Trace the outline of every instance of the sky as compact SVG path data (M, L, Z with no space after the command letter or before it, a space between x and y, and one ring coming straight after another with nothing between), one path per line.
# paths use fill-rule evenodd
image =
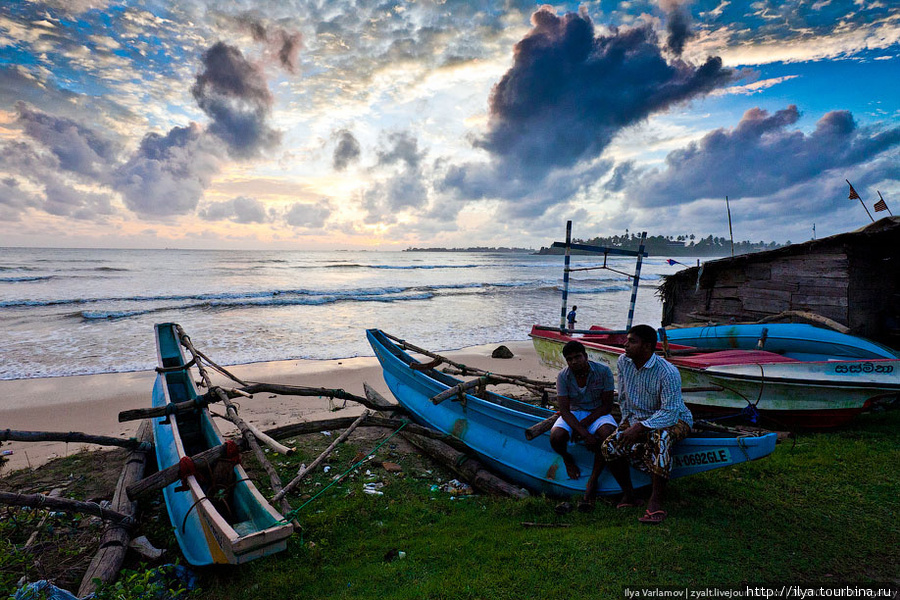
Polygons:
M0 246L283 249L380 249L488 246L540 247L564 238L566 220L573 220L573 236L580 239L645 231L650 235L729 237L728 207L735 240L797 242L856 229L869 222L880 193L890 210L900 215L900 4L893 0L691 1L673 0L542 4L520 1L261 0L227 1L7 0L0 4ZM848 179L861 198L850 200Z

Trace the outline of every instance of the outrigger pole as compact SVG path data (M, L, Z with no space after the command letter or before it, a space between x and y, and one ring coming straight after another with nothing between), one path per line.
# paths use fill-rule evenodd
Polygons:
M644 250L647 232L642 232L639 249L635 251L573 243L571 241L571 233L572 221L567 221L566 242L554 242L551 247L565 248L564 284L563 289L559 331L566 333L566 315L569 278L570 271L578 271L598 269L606 269L632 278L633 283L626 330L632 326L643 256L648 256ZM571 250L577 250L604 254L604 265L595 267L570 268L570 260ZM607 266L608 255L629 256L636 257L636 267L633 275L619 271ZM554 329L547 327L539 327L543 329Z

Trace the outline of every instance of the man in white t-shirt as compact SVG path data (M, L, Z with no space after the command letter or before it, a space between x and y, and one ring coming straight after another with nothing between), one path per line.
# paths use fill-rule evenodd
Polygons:
M612 372L606 365L588 360L585 346L577 341L570 341L563 347L563 354L568 366L561 370L557 378L557 403L560 415L551 430L550 441L552 448L562 456L568 476L572 479L578 479L581 475L580 469L568 449L568 444L573 440L582 439L588 449L595 453L594 466L586 484L584 501L578 506L583 510L590 510L595 502L597 480L606 460L600 452L601 443L616 429L616 421L610 414L613 405L614 381Z

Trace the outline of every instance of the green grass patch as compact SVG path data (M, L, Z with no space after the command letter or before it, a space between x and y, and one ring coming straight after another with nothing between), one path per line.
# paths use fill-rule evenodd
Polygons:
M411 451L396 437L381 446L375 457L336 484L328 486L383 440L374 433L355 436L329 457L327 474L320 469L288 497L304 530L292 537L285 552L241 566L198 569L202 599L339 598L452 599L597 598L622 597L624 586L738 586L744 584L897 582L900 541L900 410L864 415L839 431L805 434L779 444L772 457L671 482L668 498L669 519L657 527L637 523L642 509L618 509L601 501L592 513L555 514L556 499L536 497L521 501L481 496L458 497L439 488L454 476ZM21 552L22 542L34 528L33 515L9 510L0 530L0 596L22 575L34 575L33 556ZM168 561L179 555L162 503L154 497L141 503L142 530L156 545L169 548ZM296 439L297 455L271 458L287 482L303 462L309 464L333 438L316 434ZM264 475L245 454L252 475L266 493ZM382 496L363 493L366 482L383 482ZM380 466L383 460L401 464L403 473L390 473ZM525 522L566 527L525 527Z

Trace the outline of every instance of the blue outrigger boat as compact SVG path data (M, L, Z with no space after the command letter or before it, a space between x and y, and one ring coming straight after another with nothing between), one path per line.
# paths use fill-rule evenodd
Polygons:
M666 329L665 334L669 341L678 344L708 350L763 350L801 361L813 362L817 361L894 360L899 359L898 353L887 347L867 339L812 325L799 323L770 323L766 324L736 324L675 328Z
M176 538L187 561L196 566L215 564L239 564L283 550L293 529L256 489L237 459L233 465L220 463L208 472L185 474L183 481L171 484L162 490ZM223 443L221 436L207 409L199 407L190 412L152 419L154 442L159 470L179 464L181 460ZM183 354L176 325L172 323L155 325L159 370L152 392L152 404L154 408L195 399L200 395L191 376L190 365ZM214 474L225 481L216 482Z
M584 493L586 476L575 480L569 479L560 456L551 449L548 431L530 441L524 435L526 430L553 415L553 411L490 392L484 392L483 397L466 394L463 401L452 399L435 405L430 399L462 382L435 369L421 368L420 363L404 351L380 330L369 329L367 338L382 366L385 381L398 402L421 424L458 438L481 459L508 478L532 491L557 496L580 495ZM773 452L776 444L776 434L738 436L713 432L698 432L680 442L675 450L672 477L677 478L765 457ZM570 450L584 474L591 470L594 455L579 442ZM608 471L603 471L598 482L598 494L610 495L622 491ZM650 477L634 469L631 476L636 487L650 485Z

